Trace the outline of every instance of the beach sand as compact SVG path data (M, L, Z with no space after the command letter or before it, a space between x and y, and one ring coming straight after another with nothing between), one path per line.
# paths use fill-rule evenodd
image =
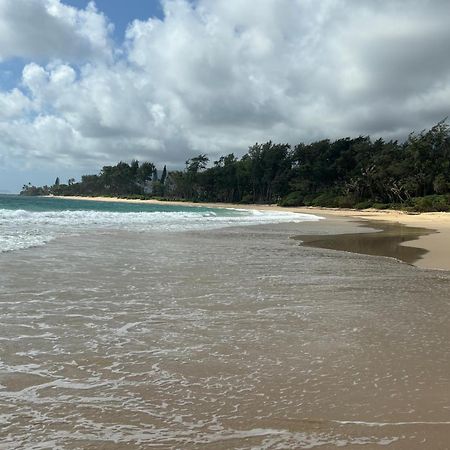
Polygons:
M2 370L0 380L1 442L12 448L78 448L139 449L146 447L195 449L266 448L386 448L397 450L448 449L450 392L449 307L450 272L421 269L387 258L357 255L359 243L365 252L401 248L404 260L421 258L425 251L413 247L437 225L435 218L379 213L296 208L290 210L317 214L328 220L283 223L171 233L149 227L145 230L91 228L53 240L46 245L0 255ZM308 239L344 244L344 252L308 247ZM302 234L303 246L290 237ZM410 247L397 244L411 238ZM425 226L412 228L419 218ZM258 205L250 209L275 209Z
M374 247L373 236L368 235L367 251L364 251L365 244L363 238L359 239L359 253L374 254L396 257L421 268L430 269L450 270L450 213L438 212L415 214L392 210L365 210L337 209L313 207L282 207L275 205L252 204L248 205L225 203L205 203L181 202L187 206L196 206L258 210L285 211L297 213L306 213L319 215L329 220L354 220L360 223L366 221L368 227L374 227L382 231L389 224L395 224L404 225L396 228L390 227L390 240L397 230L399 237L398 245L422 249L426 252L415 253L418 258L401 258L404 253L400 250L395 254L383 252L375 253L369 249ZM176 201L140 200L125 199L110 197L84 197L72 196L62 198L79 200L152 204L181 205ZM355 251L354 246L350 245L351 241L351 235L336 235L335 242L327 248L351 251ZM414 233L406 230L405 226L421 229L423 231ZM378 244L381 250L388 247L378 239ZM409 235L407 239L401 239L405 233ZM339 244L335 243L340 240Z

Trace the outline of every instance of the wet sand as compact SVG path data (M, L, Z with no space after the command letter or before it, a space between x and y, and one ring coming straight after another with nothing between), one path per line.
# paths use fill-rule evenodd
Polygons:
M448 272L419 269L396 260L301 246L289 236L356 234L369 230L350 219L335 216L321 221L178 233L142 233L106 230L57 239L45 246L0 255L0 349L0 442L9 450L48 448L81 449L267 449L334 448L408 450L448 450L450 394L450 382Z
M185 206L225 207L262 210L277 210L320 215L328 219L362 219L382 223L375 228L383 230L385 223L396 224L400 226L389 229L390 237L384 232L378 236L359 237L357 242L349 235L336 237L332 243L333 239L327 238L328 243L338 250L353 251L372 255L391 256L422 268L446 270L450 271L450 213L439 212L416 214L409 214L401 211L387 210L357 210L304 207L281 207L274 205L250 205L215 203L204 203L182 202ZM173 201L143 200L135 200L101 197L75 197L61 197L70 198L78 200L159 204L167 204L180 205L180 202ZM425 251L404 250L408 247L419 248ZM392 237L398 230L398 239ZM423 229L420 232L413 229ZM414 228L408 230L408 226ZM395 246L401 246L394 250ZM409 239L404 239L406 235ZM322 240L321 244L325 245Z
M428 253L424 248L402 245L434 233L431 229L412 227L397 223L368 221L355 221L355 223L364 229L368 228L373 231L363 232L325 235L321 234L315 235L311 235L295 236L294 239L300 240L304 246L328 249L377 256L382 256L394 258L409 264L414 264Z
M324 216L329 219L334 218L362 220L370 222L378 229L382 229L385 223L389 223L393 225L398 224L399 240L400 247L413 247L425 250L413 264L418 267L428 269L436 269L450 271L450 213L438 212L415 214L410 214L400 211L390 211L367 210L361 211L318 208L293 208L288 210L304 213L309 212ZM402 240L405 234L415 238ZM384 256L393 256L403 260L402 257L394 255L384 254ZM423 231L416 232L410 229L422 229ZM401 248L398 252L402 252ZM370 251L366 254L371 254Z

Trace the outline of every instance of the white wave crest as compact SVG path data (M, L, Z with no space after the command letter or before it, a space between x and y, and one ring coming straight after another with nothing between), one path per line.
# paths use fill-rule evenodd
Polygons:
M240 210L226 210L223 214L209 210L193 209L193 211L155 212L112 212L89 210L44 211L39 212L20 210L0 210L0 252L9 251L43 245L59 235L70 233L76 233L82 230L97 229L141 231L159 231L170 232L194 230L213 229L232 226L244 226L273 223L315 221L320 220L319 216L278 211Z

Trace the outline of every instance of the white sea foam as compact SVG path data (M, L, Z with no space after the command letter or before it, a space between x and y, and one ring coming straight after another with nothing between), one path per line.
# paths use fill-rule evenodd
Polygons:
M60 211L47 211L39 212L20 210L0 210L0 252L10 251L43 245L60 235L70 233L77 233L84 230L100 229L105 230L156 231L172 232L193 230L212 229L233 226L243 226L287 222L317 221L321 218L314 215L300 214L278 211L237 210L228 210L226 214L219 213L206 209L196 209L192 212L188 211L160 212L111 212L90 210Z
M7 231L0 234L0 252L4 252L27 248L39 246L43 245L52 240L53 236L50 234L46 235L42 234L37 231L35 232L28 230L21 230L23 231L9 232Z

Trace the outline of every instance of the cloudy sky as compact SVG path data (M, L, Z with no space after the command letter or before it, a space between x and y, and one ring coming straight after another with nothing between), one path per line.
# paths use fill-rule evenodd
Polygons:
M152 161L160 166L181 167L186 158L205 152L212 158L232 151L241 156L251 144L271 139L293 144L326 137L369 135L403 139L411 130L423 130L450 114L450 1L444 0L101 0L94 2L78 0L0 0L0 191L18 191L23 183L51 184L58 175L62 178L97 172L102 165L135 158Z

